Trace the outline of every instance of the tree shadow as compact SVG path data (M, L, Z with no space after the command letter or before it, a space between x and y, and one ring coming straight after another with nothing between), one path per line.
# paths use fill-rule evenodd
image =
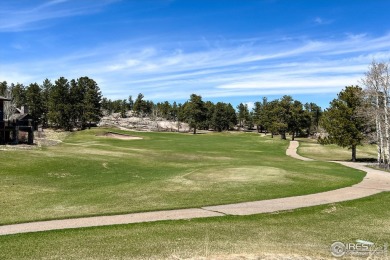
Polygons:
M377 161L377 159L373 158L358 158L357 157L356 162L363 162L372 163L376 163Z

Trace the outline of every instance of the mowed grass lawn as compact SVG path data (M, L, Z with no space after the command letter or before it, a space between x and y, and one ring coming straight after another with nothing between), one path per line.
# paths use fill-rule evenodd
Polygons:
M319 145L316 139L298 138L297 140L301 143L298 149L298 153L303 156L317 160L328 161L335 160L346 161L351 160L352 154L351 150L347 148L342 148L334 144L330 145ZM376 145L366 144L362 146L357 146L357 160L377 159L377 150Z
M353 243L357 240L373 241L378 247L390 242L390 193L382 193L377 195L353 201L313 207L271 214L263 214L248 216L229 216L201 219L170 221L66 230L33 233L4 236L0 236L0 259L188 259L263 259L268 256L268 259L334 259L330 252L330 247L333 242ZM368 255L352 259L389 259L378 253L368 258Z
M246 133L218 133L202 134L150 133L126 132L132 135L142 137L142 140L120 140L100 136L108 131L123 132L118 130L98 128L74 133L58 146L26 151L1 151L0 188L0 225L21 222L82 216L103 215L168 209L198 207L202 206L268 199L314 193L348 186L361 181L365 173L336 164L323 162L304 162L287 157L285 151L288 145L288 141Z

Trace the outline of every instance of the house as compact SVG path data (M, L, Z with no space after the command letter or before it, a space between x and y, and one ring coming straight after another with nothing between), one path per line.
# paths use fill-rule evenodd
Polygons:
M34 128L35 124L30 114L28 114L28 107L22 107L21 109L17 109L15 113L7 120L4 120L4 102L10 102L11 100L0 95L0 144L8 144L6 143L18 144L20 140L20 133L27 133L27 144L33 144L34 140Z

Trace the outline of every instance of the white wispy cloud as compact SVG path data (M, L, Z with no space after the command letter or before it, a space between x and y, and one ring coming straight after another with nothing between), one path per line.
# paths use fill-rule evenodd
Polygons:
M72 3L68 0L52 0L39 5L30 5L37 2L33 2L25 5L21 2L18 6L16 1L15 5L10 7L4 3L3 6L0 2L0 32L8 32L13 31L15 32L34 29L48 26L48 23L43 23L43 22L67 17L76 16L94 13L100 11L102 7L112 2L110 1L92 1L88 0L78 1L71 1Z
M319 25L325 25L333 23L333 20L331 20L325 19L321 17L317 17L315 18L314 19L314 23L315 23Z
M54 80L61 76L73 78L87 75L95 79L103 90L103 94L113 98L121 98L143 92L148 99L161 100L187 99L191 93L198 93L206 98L248 96L257 96L295 94L338 93L345 85L357 84L373 58L387 61L390 57L390 34L375 37L363 34L359 36L346 35L345 39L324 41L314 39L279 41L272 43L264 43L255 39L249 41L244 39L222 42L216 48L212 43L202 49L193 48L194 42L188 45L182 44L179 48L174 42L152 43L136 45L132 42L105 44L89 50L78 50L73 53L55 59L22 61L1 66L0 78L12 81L21 75L18 81L24 80L28 83L36 81L40 82L47 77ZM200 39L198 44L204 46L204 39Z

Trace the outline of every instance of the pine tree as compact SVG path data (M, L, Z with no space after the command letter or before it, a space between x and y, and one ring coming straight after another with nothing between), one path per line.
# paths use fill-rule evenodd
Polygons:
M296 100L291 103L290 111L290 115L288 123L288 131L291 132L292 136L292 140L294 140L295 136L302 133L310 127L311 118L309 113L305 110L303 108L303 104L299 101Z
M4 82L0 82L0 96L1 96L5 97L7 93L6 93L8 90L8 85L6 81L2 81Z
M27 87L26 92L26 105L28 106L29 112L35 122L37 122L41 123L41 119L43 112L43 101L41 97L41 90L40 86L36 83L32 83Z
M13 97L13 101L12 101L17 108L19 108L24 105L26 104L26 95L25 91L26 91L25 87L23 84L17 83L16 85L12 84L11 85L10 89L12 97Z
M48 126L48 122L49 104L49 99L51 91L52 91L53 85L50 80L46 79L45 79L41 87L41 91L42 107L42 113L41 122L43 126L47 127Z
M185 117L191 128L193 128L193 133L196 134L196 131L199 125L204 121L206 117L206 113L204 103L202 100L202 97L195 94L190 95L190 99L186 104L184 108Z
M128 97L128 103L129 101L128 105L128 109L130 110L133 110L134 102L131 95Z
M85 81L84 90L84 97L82 105L83 105L83 114L82 121L84 125L82 126L85 126L85 121L90 129L90 127L92 122L99 122L102 115L101 112L101 101L102 97L100 89L95 81L86 77L85 76L82 80L83 84ZM80 84L81 80L79 83Z
M239 127L243 127L245 122L245 119L247 115L248 112L249 114L248 107L246 106L242 103L241 103L237 106L238 112L237 118L238 118Z
M77 79L77 81L73 79L70 81L70 91L69 89L70 95L70 104L72 112L71 115L71 119L72 125L73 127L77 127L83 129L85 128L86 122L84 119L84 98L88 82L85 78L81 78Z
M230 105L232 104L227 104L222 102L218 102L215 106L214 112L212 118L212 125L214 129L215 130L219 132L226 130L228 130L237 123L236 112L235 114L234 108Z
M70 88L69 81L63 77L60 77L55 83L50 93L49 100L49 108L48 117L50 124L56 127L61 128L68 130L72 130L71 117L71 111L72 113L70 94Z
M318 140L322 144L327 144L331 143L343 147L347 147L352 150L352 161L356 161L356 147L361 144L365 137L366 126L364 117L359 113L360 109L363 105L363 90L358 86L348 86L338 94L338 98L333 100L330 104L330 106L324 113L321 120L321 124L328 134L328 137Z
M138 115L141 115L141 113L144 109L145 105L145 101L143 100L144 96L142 93L139 93L136 100L135 101L133 107L134 112Z
M314 133L318 132L320 119L323 113L322 109L317 104L310 102L312 103L306 103L304 106L305 110L310 116L310 120L309 125L307 130L307 134L310 135L314 134Z

